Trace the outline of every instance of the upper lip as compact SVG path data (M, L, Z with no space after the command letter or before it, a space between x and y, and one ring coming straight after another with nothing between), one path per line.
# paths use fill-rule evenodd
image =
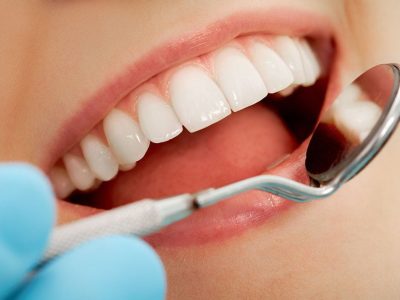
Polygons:
M309 36L315 38L325 38L333 36L333 31L329 23L321 16L305 11L294 10L289 8L277 8L270 8L265 11L252 11L237 13L214 21L201 30L191 32L177 37L149 50L147 54L134 61L129 65L114 79L102 86L91 95L82 101L82 106L73 116L66 119L58 129L52 143L47 147L48 151L39 163L44 170L48 171L60 157L83 137L87 133L121 100L130 92L142 83L157 74L177 64L215 49L238 36L258 32L274 34L283 34L297 36Z

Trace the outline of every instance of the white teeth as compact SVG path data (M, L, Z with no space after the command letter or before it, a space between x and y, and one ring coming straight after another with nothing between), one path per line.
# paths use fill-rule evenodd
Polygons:
M286 88L292 84L294 80L293 75L291 71L287 65L277 53L265 45L259 42L255 42L251 47L250 50L253 62L255 66L260 73L268 90L269 93L274 93L282 90Z
M85 160L81 157L73 154L66 154L63 159L65 167L72 182L76 188L82 191L86 191L93 187L95 183L95 178L93 174L90 170L88 165Z
M275 49L291 70L294 77L294 83L302 84L306 81L304 70L302 59L299 49L294 40L289 37L285 36L280 36L275 38L273 44Z
M81 142L81 146L83 154L93 174L99 179L103 181L109 181L117 174L118 170L118 163L116 159L108 147L97 137L93 135L87 135Z
M103 126L106 137L113 153L121 165L128 165L134 163L142 158L145 154L149 146L149 140L144 135L135 121L126 113L117 109L110 112L103 122Z
M151 93L144 93L138 97L138 101L137 105L139 122L145 136L151 141L155 143L159 143L167 141L175 137L181 133L183 129L181 124L177 118L171 106L159 97Z
M49 176L53 184L54 189L56 194L58 198L63 199L70 195L73 191L74 191L75 187L71 181L65 169L61 167L54 167L50 172Z
M268 91L262 79L256 69L250 61L240 50L230 47L219 51L215 57L214 63L216 78L217 82L221 88L230 104L231 109L235 112L252 105L258 102L267 96Z
M204 71L197 67L191 66L186 66L179 70L171 77L169 90L172 104L182 124L191 132L195 132L221 120L231 113L230 108L222 92L216 84Z
M352 102L344 103L335 109L335 113L333 117L335 124L340 131L349 139L356 142L362 142L366 138L373 128L377 122L380 117L382 112L380 107L372 101L361 100Z

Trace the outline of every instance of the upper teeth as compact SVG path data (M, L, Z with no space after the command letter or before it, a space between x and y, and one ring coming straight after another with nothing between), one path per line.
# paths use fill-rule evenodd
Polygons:
M88 135L68 154L63 159L63 164L58 164L50 174L58 197L65 198L75 189L88 190L96 186L96 180L107 181L113 178L119 170L130 170L145 154L149 146L149 142L160 143L171 139L182 133L182 125L190 132L198 131L215 123L229 115L231 110L236 112L260 101L269 93L276 93L298 85L310 86L320 77L321 68L313 51L306 40L284 36L270 37L256 35L239 38L213 52L158 75L135 90L117 105L106 117L103 122Z
M159 96L149 93L143 93L138 98L137 106L139 122L143 131L145 136L149 138L154 143L159 143L164 142L173 138L180 134L182 132L183 128L171 106Z
M268 92L265 84L255 66L242 51L235 47L227 47L217 52L214 58L214 68L216 81L227 99L232 110L237 111L245 107L250 106L266 96Z
M108 114L103 123L103 127L106 138L114 154L116 159L121 166L130 165L143 158L149 146L149 141L145 136L135 121L126 113L118 109L114 109Z
M206 127L228 116L231 112L230 107L222 91L211 77L203 70L200 67L189 65L177 70L171 77L169 91L171 98L171 103L179 119L186 128L191 132L197 131Z
M261 75L264 81L269 93L274 93L282 90L286 88L291 85L294 81L294 73L290 70L288 66L280 56L276 52L266 45L262 43L258 42L252 45L250 49L252 60L255 66Z

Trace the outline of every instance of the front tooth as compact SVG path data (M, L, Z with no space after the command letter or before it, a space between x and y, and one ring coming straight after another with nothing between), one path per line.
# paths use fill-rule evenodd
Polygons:
M186 66L179 70L171 77L169 89L172 104L178 117L183 125L191 132L195 132L221 120L231 113L229 105L222 92L216 84L204 71L197 67L193 66Z
M255 66L261 75L269 92L274 93L283 90L292 84L294 80L293 74L287 65L278 54L267 46L259 42L255 42L250 48L252 59Z
M305 82L305 78L304 69L300 52L294 40L286 36L279 36L275 38L273 44L275 49L281 57L289 67L294 77L294 83L302 84Z
M63 199L64 199L68 196L74 191L75 187L71 181L65 169L57 166L53 168L50 172L49 176L53 184L54 189L56 194L58 198Z
M138 97L138 103L137 105L139 122L144 134L151 141L155 143L159 143L167 141L175 137L181 133L183 129L181 124L177 118L171 106L159 97L151 93L144 93Z
M66 154L63 159L65 167L72 182L76 188L82 191L88 190L92 188L95 182L95 176L94 176L85 160L81 157L73 154Z
M349 139L359 143L363 141L369 134L377 122L380 117L382 112L380 107L376 103L369 101L364 100L360 101L349 102L341 105L335 111L333 116L335 124L340 131Z
M146 138L136 122L126 113L118 109L114 109L108 114L103 123L104 131L108 142L111 148L120 165L125 165L134 163L139 160L142 159L149 147L149 140Z
M221 88L230 104L231 109L235 112L254 104L266 97L268 92L266 87L260 75L254 66L250 61L240 50L230 47L231 48L226 48L218 52L214 59L214 63L216 78L217 82Z
M81 141L81 148L85 158L93 174L99 179L103 181L107 181L112 179L116 175L118 171L118 163L116 159L108 147L97 137L90 134Z

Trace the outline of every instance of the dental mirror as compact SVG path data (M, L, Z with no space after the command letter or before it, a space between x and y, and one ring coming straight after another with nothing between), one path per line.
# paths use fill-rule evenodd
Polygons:
M306 163L306 169L313 185L318 187L324 185L339 185L349 180L366 166L378 153L393 132L399 120L400 112L399 80L399 69L397 65L388 64L375 66L360 76L342 91L322 117L314 132L307 150Z

